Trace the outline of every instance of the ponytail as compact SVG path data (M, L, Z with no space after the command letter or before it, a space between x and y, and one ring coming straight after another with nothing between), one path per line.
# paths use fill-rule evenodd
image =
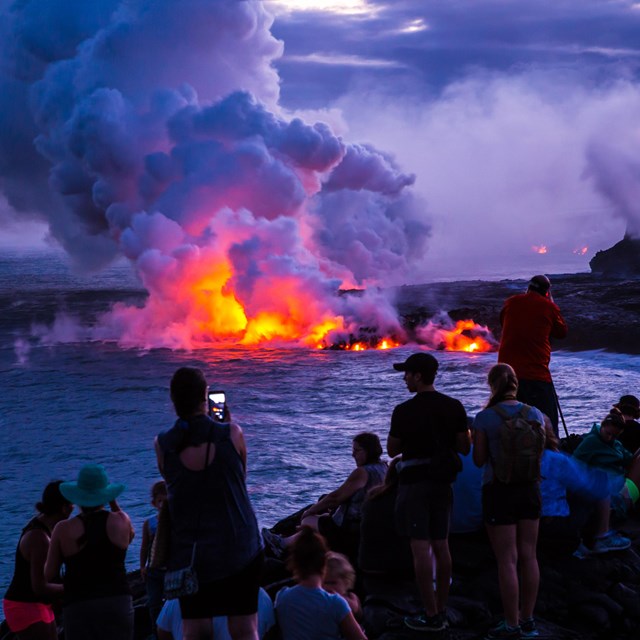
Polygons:
M486 406L488 408L508 399L516 399L516 395L518 390L518 381L514 370L510 365L503 363L498 363L491 368L488 374L487 381L491 389L492 394Z

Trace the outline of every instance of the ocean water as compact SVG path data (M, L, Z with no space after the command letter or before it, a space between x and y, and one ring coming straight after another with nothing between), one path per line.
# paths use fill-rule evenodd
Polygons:
M152 440L159 431L170 427L175 419L167 388L175 368L188 365L203 367L212 386L225 390L233 417L244 427L249 452L248 487L261 525L268 526L338 485L351 470L350 441L360 431L369 430L386 439L392 407L409 397L401 377L390 366L417 349L409 345L386 351L342 352L295 349L204 349L191 352L124 350L113 344L81 342L42 347L31 334L33 325L50 323L56 311L70 312L89 321L116 299L141 299L141 289L124 264L92 278L72 274L59 254L6 254L0 257L0 489L2 517L0 523L0 588L4 591L11 577L15 545L21 528L32 515L44 485L52 479L74 479L80 467L90 461L104 464L111 479L128 485L120 500L139 533L144 519L153 513L149 501L150 485L158 478ZM552 373L570 432L583 432L603 416L622 393L640 393L640 357L596 351L573 353L557 351L552 358ZM437 352L441 366L436 387L460 399L470 415L475 415L487 398L485 376L497 355ZM128 554L128 567L136 568L140 539L137 535Z

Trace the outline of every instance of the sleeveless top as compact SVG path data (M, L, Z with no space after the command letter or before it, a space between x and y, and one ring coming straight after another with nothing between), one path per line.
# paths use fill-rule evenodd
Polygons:
M48 600L35 594L32 587L30 574L31 568L30 562L26 560L20 551L20 543L24 535L30 531L35 530L40 530L45 532L49 537L51 533L47 526L39 520L37 516L26 525L22 532L16 548L15 559L15 568L13 577L5 596L6 600L11 600L17 602L49 602Z
M194 541L196 545L194 564L200 583L206 583L233 575L250 563L261 551L262 545L256 518L247 491L242 460L231 440L229 424L215 422L204 414L187 420L178 420L172 429L159 435L158 442L164 454L164 476L167 483L169 509L171 517L171 542L167 569L174 570L190 566ZM205 469L205 447L202 448L202 459L197 471L188 470L181 462L179 454L185 447L201 444L210 440L215 447L215 458Z
M363 466L368 475L366 484L355 492L347 502L339 506L332 515L334 522L339 526L345 526L359 523L361 519L362 506L367 493L373 487L383 483L387 470L387 464L383 462L377 462L375 463L367 464Z
M64 601L66 605L76 602L130 594L126 573L125 564L126 549L119 548L109 540L106 529L106 525L110 512L103 510L83 513L78 516L84 525L84 546L76 553L70 556L64 557L65 568L64 583Z

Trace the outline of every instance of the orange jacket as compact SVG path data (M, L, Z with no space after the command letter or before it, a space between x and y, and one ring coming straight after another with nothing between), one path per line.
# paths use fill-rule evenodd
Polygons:
M567 326L557 305L547 298L535 292L529 292L510 297L506 300L500 315L502 333L498 361L510 364L514 369L519 379L546 381L551 382L549 367L551 352L550 338L564 338L567 333Z

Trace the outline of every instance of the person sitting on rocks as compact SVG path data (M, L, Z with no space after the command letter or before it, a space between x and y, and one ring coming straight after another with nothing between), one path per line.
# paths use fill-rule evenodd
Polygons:
M331 549L345 553L354 558L357 554L362 504L367 493L372 487L382 484L387 470L387 464L381 460L382 448L379 438L376 434L364 432L354 436L352 443L352 455L357 466L342 485L321 499L302 514L301 526L311 527L321 533L326 539ZM297 534L284 538L263 527L262 533L267 549L275 558L281 558L284 554L285 548L293 542Z
M634 453L640 449L640 423L637 421L640 416L640 401L636 396L630 395L623 395L614 407L620 410L625 421L625 427L618 439L629 452Z
M328 549L326 542L322 536L309 527L303 527L292 543L287 564L299 584L292 587L286 587L277 593L275 603L276 613L283 640L366 640L366 636L357 622L347 601L340 594L328 592L322 588L326 565Z
M326 560L326 565L325 574L322 585L323 589L330 593L336 593L342 596L348 603L354 616L357 620L361 620L363 613L361 603L357 594L353 591L355 584L356 574L354 569L347 557L343 554L335 552L328 552Z
M565 550L571 552L576 551L577 557L584 557L593 553L598 554L629 548L631 540L610 530L610 499L608 490L606 473L600 469L585 466L570 456L559 451L559 443L549 419L545 415L545 448L541 461L541 480L542 516L540 526L539 547L554 552Z
M173 599L165 601L157 618L157 640L181 640L183 636L183 625L179 599ZM270 597L264 589L260 588L258 595L258 603L257 626L259 639L263 639L267 633L275 624L275 616L273 604ZM217 640L232 640L228 628L227 616L212 617L213 637Z
M584 464L604 470L607 474L608 486L612 508L618 518L624 519L640 497L640 452L633 454L624 447L618 438L624 431L626 424L623 414L618 408L614 407L600 424L594 424L590 433L585 436L579 446L575 449L573 456Z
M363 504L358 559L358 567L365 574L365 582L369 576L380 576L386 578L406 578L413 579L413 556L408 538L399 535L395 523L395 507L399 477L397 466L403 456L397 456L391 460L383 484L374 487L369 491Z

